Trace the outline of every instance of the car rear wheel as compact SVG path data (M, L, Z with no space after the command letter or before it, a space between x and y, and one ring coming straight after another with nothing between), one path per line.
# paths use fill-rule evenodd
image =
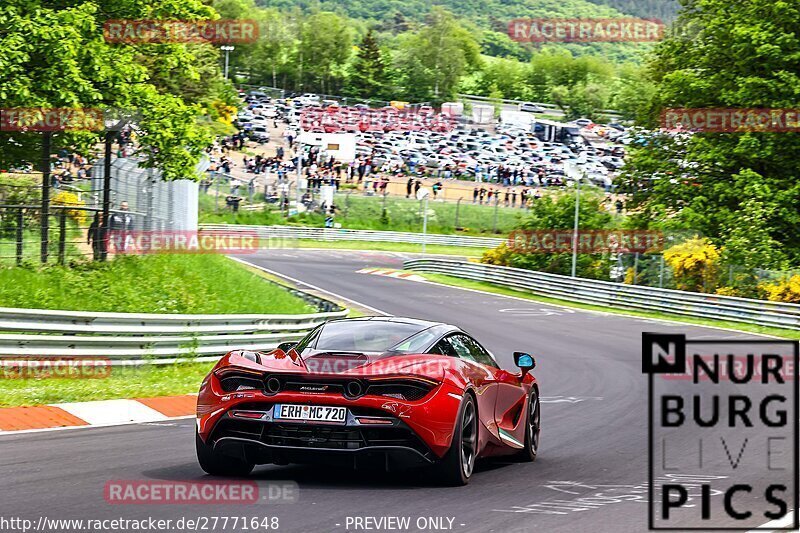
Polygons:
M538 390L534 387L530 393L525 423L526 427L524 449L517 455L522 461L531 462L536 459L538 451L540 436L540 421L541 417Z
M214 452L212 447L204 443L196 432L196 449L198 461L201 467L206 473L216 476L228 476L235 477L246 476L254 469L254 464L232 457L227 456Z
M438 477L441 482L449 486L458 486L467 484L473 472L477 455L478 429L478 422L477 411L474 399L470 394L465 394L460 409L451 447L438 464Z

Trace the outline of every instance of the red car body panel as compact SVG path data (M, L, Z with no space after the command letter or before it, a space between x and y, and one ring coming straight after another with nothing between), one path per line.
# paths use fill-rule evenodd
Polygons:
M280 350L259 354L260 364L242 356L242 352L234 351L225 355L203 381L199 392L197 406L197 426L200 439L207 444L217 424L239 406L247 404L249 410L258 403L269 409L276 403L283 403L370 408L402 420L437 458L441 458L451 446L463 394L473 394L476 400L479 420L478 444L479 456L511 454L522 448L525 438L524 412L528 395L536 382L532 375L515 373L450 356L426 354L408 354L367 358L357 365L337 366L335 360L331 360L332 367L327 369L325 360L318 367L309 369L310 361L304 361L293 349L286 353ZM415 401L367 394L351 400L340 393L283 391L270 395L261 390L226 392L220 382L220 373L234 371L251 373L255 376L279 375L313 379L317 381L356 379L372 384L387 380L424 379L437 384L422 398Z

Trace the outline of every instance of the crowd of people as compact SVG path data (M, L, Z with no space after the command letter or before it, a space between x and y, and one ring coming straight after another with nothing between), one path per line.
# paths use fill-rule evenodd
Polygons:
M456 175L450 167L441 168L433 172L422 172L407 163L375 165L371 156L360 156L349 162L342 162L320 150L318 146L306 147L302 162L302 176L305 181L306 194L301 197L301 202L309 206L313 203L313 196L324 184L338 191L342 184L349 184L368 194L387 194L390 178L404 178L406 182L406 198L415 197L425 178L435 180L430 189L434 200L438 199L441 192L448 184L459 184L463 190L463 181L456 182ZM296 182L298 158L295 154L290 158L282 145L276 148L274 157L263 154L243 156L240 169L251 178L230 176L235 164L230 153L230 147L236 147L242 136L236 135L218 141L215 145L220 156L210 169L225 174L230 188L230 194L226 196L226 205L234 212L238 211L245 188L251 197L256 190L255 179L260 176L264 178L268 201L288 201L288 184ZM472 188L472 204L527 208L543 195L542 189L565 186L565 180L559 175L547 175L543 168L535 172L524 168L500 165L496 168L483 168L479 166L471 171L474 182L479 183ZM200 182L200 191L207 193L213 180L209 177ZM265 181L268 175L274 182ZM286 137L288 145L290 134Z

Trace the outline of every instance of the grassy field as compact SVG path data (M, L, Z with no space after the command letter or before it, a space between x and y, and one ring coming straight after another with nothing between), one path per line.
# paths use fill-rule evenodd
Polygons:
M211 255L158 255L143 257L121 257L107 263L80 264L71 268L51 266L45 267L0 268L0 307L17 307L95 311L175 313L314 313L313 308L278 285L264 279L264 275L221 256ZM186 394L197 391L200 381L214 363L198 363L187 357L186 362L164 365L146 365L139 367L113 367L109 376L101 379L52 378L4 379L0 374L0 406L22 406L64 402Z
M367 197L354 193L336 195L336 204L338 209L335 221L347 229L387 230L409 232L421 232L423 224L422 207L419 201L397 197L386 197L387 218L383 220L383 199L377 196ZM513 229L525 213L523 209L479 205L463 202L458 206L454 203L430 201L428 205L428 228L429 233L475 235L505 235ZM200 221L208 223L232 223L252 225L298 225L322 227L324 223L324 215L314 213L305 213L286 218L273 206L261 211L244 211L234 214L224 209L224 200L220 200L221 208L219 214L214 211L214 196L200 196Z
M313 311L303 300L272 284L224 257L213 255L156 255L119 257L110 262L79 264L70 268L54 266L38 267L0 268L0 307L148 313L221 313L304 313Z
M91 257L91 247L85 244L86 238L86 229L78 228L74 223L70 222L67 228L65 246L65 261ZM24 230L22 237L22 261L28 263L36 263L40 261L41 243L41 229ZM16 265L17 255L17 237L14 231L0 233L0 266L11 266ZM54 263L58 261L60 232L57 220L51 222L48 246L49 262Z
M188 362L165 365L153 365L138 367L113 367L107 377L92 379L55 378L49 379L0 379L0 407L29 406L56 403L128 398L166 396L192 393L197 392L203 377L212 368L214 363L195 363Z

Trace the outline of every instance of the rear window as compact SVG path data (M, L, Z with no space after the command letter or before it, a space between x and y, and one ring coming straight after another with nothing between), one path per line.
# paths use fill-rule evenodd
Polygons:
M384 352L392 350L406 340L427 328L428 326L410 323L362 320L364 321L352 321L332 322L325 325L318 334L315 342L308 346L317 351L355 352ZM410 346L405 350L400 349L396 351L409 351Z

